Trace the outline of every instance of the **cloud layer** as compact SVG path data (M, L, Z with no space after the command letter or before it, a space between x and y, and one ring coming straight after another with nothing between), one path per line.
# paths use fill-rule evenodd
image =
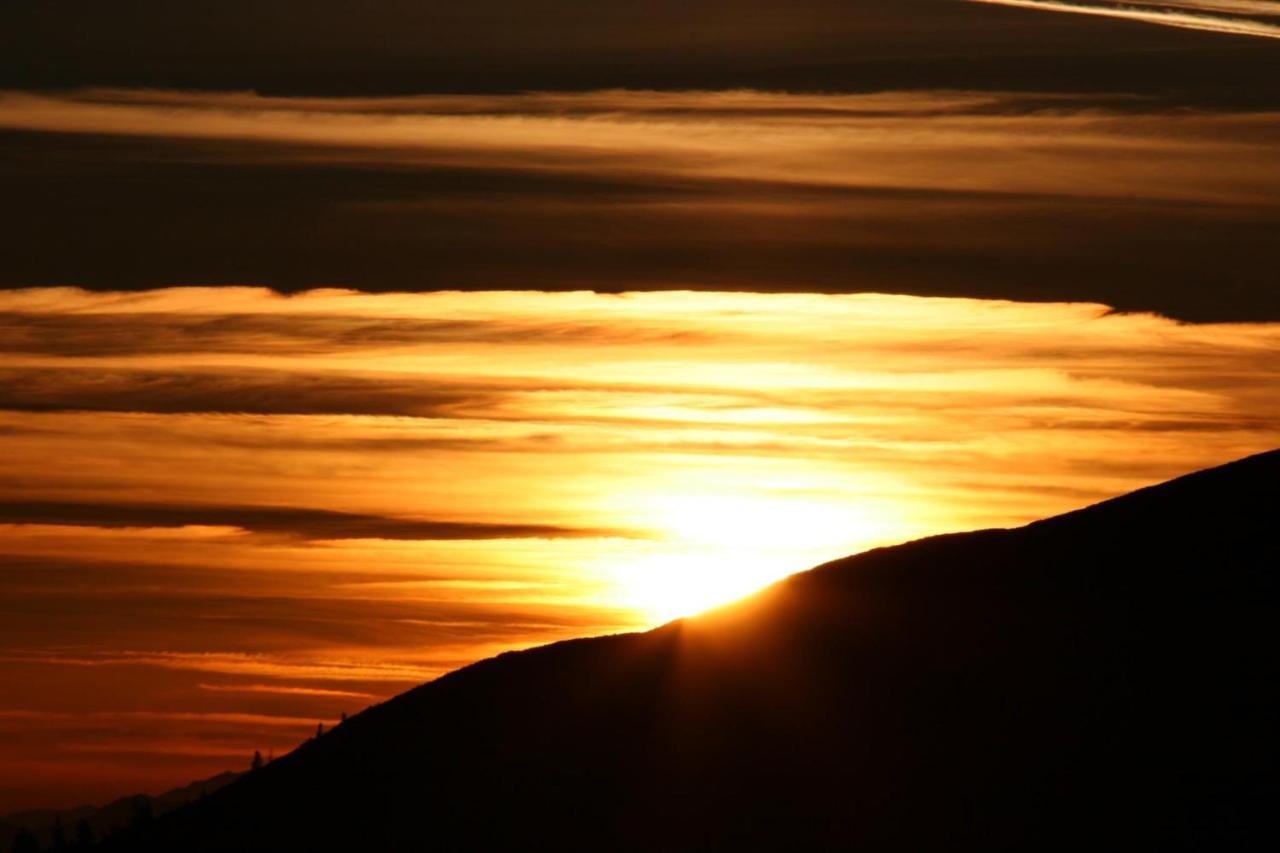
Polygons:
M10 205L21 212L0 234L3 286L73 284L106 289L178 284L260 284L290 290L339 285L370 290L531 289L679 289L878 292L1095 302L1201 320L1280 319L1272 253L1274 225L1280 215L1279 119L1270 111L1193 111L1134 96L936 92L820 96L757 92L607 92L373 98L270 98L249 94L98 90L56 95L11 92L0 96L0 148L6 152ZM384 334L376 329L330 327L288 332L262 330L270 346L303 346L302 336ZM102 329L92 339L96 347L131 346L133 329ZM5 345L39 347L42 332L31 327ZM216 338L218 326L207 323L170 332Z

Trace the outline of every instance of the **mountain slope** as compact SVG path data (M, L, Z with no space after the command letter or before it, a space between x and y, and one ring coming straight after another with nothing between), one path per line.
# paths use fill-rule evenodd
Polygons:
M111 849L204 851L273 850L862 848L867 850L1046 849L1215 850L1274 849L1277 772L1276 704L1279 584L1275 516L1280 490L1280 452L1271 452L1026 527L937 537L842 560L793 577L742 603L642 634L570 642L489 660L427 684L369 711L207 799L161 819L147 835L122 839Z

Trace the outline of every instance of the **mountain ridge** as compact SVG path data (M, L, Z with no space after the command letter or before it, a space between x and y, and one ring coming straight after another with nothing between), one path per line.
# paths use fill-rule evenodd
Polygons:
M1272 451L1019 528L939 536L837 560L789 578L743 601L644 633L575 640L482 661L375 706L274 764L106 849L161 850L501 849L540 845L567 849L719 849L766 846L799 849L1067 849L1088 843L1151 849L1263 850L1275 839L1267 805L1277 792L1276 685L1277 545L1270 529L1280 481L1280 451Z

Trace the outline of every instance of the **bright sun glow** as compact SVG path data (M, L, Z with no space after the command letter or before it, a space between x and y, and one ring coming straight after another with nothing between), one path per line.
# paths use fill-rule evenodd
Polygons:
M664 533L664 540L647 545L642 552L611 567L623 602L659 622L689 615L744 597L796 571L885 542L889 525L869 511L811 499L773 496L707 494L664 498L655 508L655 527Z

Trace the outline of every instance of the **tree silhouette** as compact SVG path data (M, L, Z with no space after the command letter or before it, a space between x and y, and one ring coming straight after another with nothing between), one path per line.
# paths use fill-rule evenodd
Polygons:
M93 846L96 840L94 831L89 821L85 818L81 818L77 823L75 831L75 844L77 849L82 850L87 850Z

